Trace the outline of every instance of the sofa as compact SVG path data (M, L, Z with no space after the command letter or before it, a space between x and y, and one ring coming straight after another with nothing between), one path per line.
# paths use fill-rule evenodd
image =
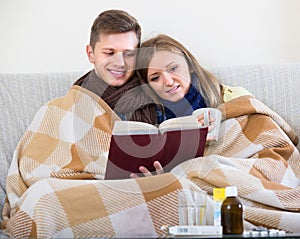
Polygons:
M0 92L1 105L2 110L0 116L0 162L1 166L0 171L0 210L2 211L6 193L5 186L6 177L14 151L19 140L33 118L38 109L45 103L51 99L64 95L75 80L85 72L78 71L76 72L61 72L39 73L0 73L0 83L1 87ZM295 131L296 135L300 138L300 106L298 102L298 95L300 92L300 62L288 63L249 65L243 65L216 67L209 68L209 70L217 76L221 83L232 86L242 86L285 119ZM300 151L300 144L296 146Z

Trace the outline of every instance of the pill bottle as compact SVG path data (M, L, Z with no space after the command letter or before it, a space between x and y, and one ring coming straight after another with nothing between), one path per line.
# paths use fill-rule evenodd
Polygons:
M225 192L226 198L222 203L221 208L221 224L223 228L223 234L243 234L243 208L242 204L238 198L238 191L237 187L233 186L229 186L225 188Z

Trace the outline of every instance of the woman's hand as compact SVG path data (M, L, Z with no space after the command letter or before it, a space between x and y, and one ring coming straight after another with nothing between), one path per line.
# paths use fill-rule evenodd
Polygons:
M212 119L210 111L208 111L208 122L204 122L206 121L204 117L204 113L197 116L198 120L198 122L199 122L201 126L206 126L204 125L208 124L208 132L209 132L214 128L217 126L213 123L217 120L213 118ZM209 136L208 134L207 138L207 142L208 141L215 139L215 136Z
M153 167L154 166L156 171L156 175L163 174L164 172L163 168L158 160L153 163ZM140 172L144 174L145 177L149 176L153 176L153 174L145 167L144 166L140 166L139 168ZM129 176L132 178L136 178L139 177L137 174L133 173Z

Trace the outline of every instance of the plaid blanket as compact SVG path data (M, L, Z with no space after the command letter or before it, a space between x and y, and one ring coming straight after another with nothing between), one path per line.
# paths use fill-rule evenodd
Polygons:
M223 104L220 108L223 112L225 118L221 125L219 141L208 145L204 156L186 161L174 168L172 172L150 177L120 180L103 180L105 171L113 122L119 119L101 99L92 93L74 85L65 96L51 101L41 108L16 148L7 179L7 200L3 210L2 230L13 238L53 238L120 237L166 237L166 231L162 229L162 225L178 225L177 200L177 193L184 188L195 190L204 190L208 192L207 216L207 224L213 224L213 219L211 194L214 187L224 187L228 185L237 185L244 208L245 226L260 225L270 228L276 228L299 233L300 210L300 157L295 145L298 139L289 126L281 117L252 96L243 96Z

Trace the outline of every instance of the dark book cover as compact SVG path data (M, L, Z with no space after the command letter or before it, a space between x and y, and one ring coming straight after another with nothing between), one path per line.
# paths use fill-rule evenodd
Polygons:
M152 172L156 172L152 162L159 161L163 167L164 172L168 172L180 163L193 158L203 156L208 130L207 126L203 128L191 129L169 131L162 134L127 135L112 135L107 165L106 170L105 179L121 179L130 178L130 174L133 173L140 174L139 167L144 166Z

